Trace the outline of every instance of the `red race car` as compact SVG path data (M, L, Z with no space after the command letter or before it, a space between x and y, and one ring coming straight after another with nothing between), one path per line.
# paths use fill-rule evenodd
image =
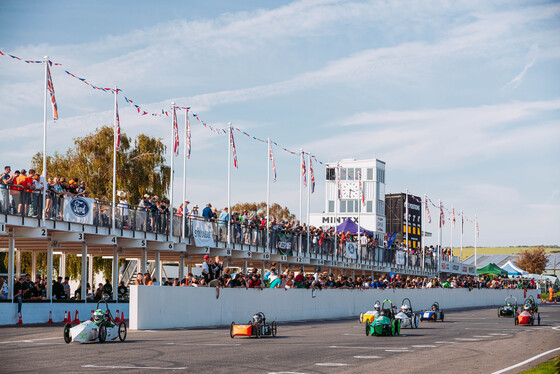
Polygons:
M236 325L235 322L232 322L230 328L230 337L233 338L236 336L244 336L261 338L263 336L270 336L275 337L277 333L277 324L275 320L270 324L267 323L264 313L260 312L253 316L252 321L250 321L245 325Z
M541 321L540 315L541 314L537 312L538 308L535 303L530 300L527 300L523 307L523 310L520 314L517 310L515 313L515 317L514 319L515 325L535 325L535 321L539 326Z

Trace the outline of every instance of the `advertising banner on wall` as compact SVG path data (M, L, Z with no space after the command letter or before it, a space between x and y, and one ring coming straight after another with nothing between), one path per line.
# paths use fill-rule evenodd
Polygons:
M215 247L213 226L211 222L198 220L193 220L192 222L193 238L194 236L196 246L201 247Z
M292 250L292 234L290 233L282 232L278 232L277 235L277 241L278 253L282 255L286 255L291 256L293 255Z
M402 251L396 251L396 264L399 265L405 265L405 253Z
M64 221L69 222L73 222L94 225L94 199L90 198L80 197L75 197L65 196L63 209L64 215Z
M346 244L345 257L349 259L357 259L357 243L353 242L346 242Z

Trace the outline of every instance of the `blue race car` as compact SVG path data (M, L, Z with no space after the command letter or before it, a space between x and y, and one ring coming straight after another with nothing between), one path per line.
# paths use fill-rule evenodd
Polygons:
M437 321L439 320L443 322L444 320L444 310L440 310L438 302L434 302L432 306L431 310L423 311L420 314L420 321Z

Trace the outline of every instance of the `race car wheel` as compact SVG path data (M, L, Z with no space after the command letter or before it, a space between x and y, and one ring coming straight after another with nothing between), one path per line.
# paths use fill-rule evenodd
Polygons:
M365 328L366 336L369 336L370 334L370 323L368 319L365 324Z
M259 325L253 325L254 330L255 328L256 337L260 339L261 337L261 326Z
M107 333L107 326L106 322L101 322L98 327L98 339L100 343L104 343L106 341Z
M534 326L534 317L531 317L531 326Z
M441 313L440 318L443 323L444 320L444 312L442 309Z
M118 328L118 334L120 341L125 341L127 334L127 327L125 323L124 322L120 322Z
M500 308L498 308L498 317L501 317Z
M271 332L273 337L276 337L277 333L277 322L275 321L273 321L271 327L272 332L271 330Z
M360 323L363 323L363 313L360 313L359 320Z
M537 320L538 322L539 327L541 322L540 313L538 313L538 314Z
M236 322L232 322L230 326L230 336L233 340L234 337L233 330L235 323Z
M67 344L71 342L72 340L70 333L70 331L71 327L72 327L70 323L66 323L64 327L64 340Z
M420 319L418 315L415 315L415 328L419 328L419 323Z

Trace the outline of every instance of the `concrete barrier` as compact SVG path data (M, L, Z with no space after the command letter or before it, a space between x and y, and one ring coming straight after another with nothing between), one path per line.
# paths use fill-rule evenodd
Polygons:
M64 319L64 313L70 310L72 321L74 321L76 311L78 310L80 322L90 318L92 310L96 309L96 303L59 303L46 303L23 303L22 308L22 318L24 324L46 323L49 319L49 312L52 311L52 316L53 322L62 322ZM19 318L17 311L17 303L3 303L0 303L0 325L12 325L17 323ZM120 313L123 312L126 320L129 315L129 303L110 303L109 307L114 317L117 309L119 310L119 318L121 317Z
M367 290L331 289L314 291L305 289L267 289L263 290L251 289L221 289L218 300L216 288L166 287L131 286L130 311L130 329L157 329L229 325L233 321L240 323L247 323L255 312L265 312L267 320L288 321L343 318L353 316L358 317L360 313L371 309L375 300L391 299L399 308L404 297L410 298L414 310L429 309L434 301L439 302L441 310L454 308L503 305L505 297L509 295L516 296L520 305L524 300L523 290L465 289L411 289ZM526 296L532 295L536 299L540 291L530 289Z

